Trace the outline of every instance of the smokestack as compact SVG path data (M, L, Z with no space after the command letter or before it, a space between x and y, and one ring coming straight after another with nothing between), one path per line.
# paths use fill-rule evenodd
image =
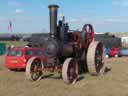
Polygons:
M58 10L56 10L60 7L57 5L50 5L48 6L49 10L50 22L50 35L55 36L57 35L57 14Z

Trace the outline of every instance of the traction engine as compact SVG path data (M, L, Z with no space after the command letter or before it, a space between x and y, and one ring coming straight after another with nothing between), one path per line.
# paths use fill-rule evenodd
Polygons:
M26 71L26 76L29 80L33 80L34 81L40 79L42 76L43 78L43 73L47 71L50 72L59 72L61 75L65 83L74 83L77 81L78 77L79 69L80 71L83 67L84 69L86 68L90 74L94 75L98 75L104 72L104 66L105 68L104 61L104 48L102 43L97 41L94 41L94 32L93 28L91 24L85 24L82 29L82 31L69 31L69 27L67 23L65 23L65 21L64 16L57 24L57 19L58 5L49 5L48 8L49 8L50 22L50 32L48 36L49 36L47 40L45 40L43 48L43 53L44 57L43 59L37 56L30 58L31 59L27 62Z

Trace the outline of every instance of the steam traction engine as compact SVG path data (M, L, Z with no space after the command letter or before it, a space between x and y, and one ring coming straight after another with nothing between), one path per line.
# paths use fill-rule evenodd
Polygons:
M44 57L43 59L38 57L38 56L33 57L27 62L26 71L26 75L29 80L36 80L43 76L43 73L46 71L54 72L56 71L62 74L62 79L63 77L64 82L69 83L74 83L77 81L78 77L78 69L85 67L86 68L87 67L89 73L93 75L97 75L103 73L105 65L104 64L104 50L102 42L94 41L94 32L93 27L89 24L85 24L83 27L82 31L79 31L69 32L69 28L68 24L64 22L64 18L57 23L57 12L58 6L56 5L49 5L50 23L50 31L48 39L46 40L45 41L43 45L43 51ZM78 68L78 67L82 65L82 67Z

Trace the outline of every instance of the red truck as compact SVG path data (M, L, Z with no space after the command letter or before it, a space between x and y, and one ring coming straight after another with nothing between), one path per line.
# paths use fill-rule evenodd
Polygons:
M109 55L111 57L118 57L119 55L120 49L118 48L110 48Z
M12 48L9 50L8 51L6 56L5 57L5 67L6 67L11 70L14 70L19 69L17 70L21 69L25 69L26 67L27 62L30 58L34 56L38 56L44 60L44 63L46 59L43 55L43 51L42 48L33 48L29 47L19 48L14 48L16 47Z

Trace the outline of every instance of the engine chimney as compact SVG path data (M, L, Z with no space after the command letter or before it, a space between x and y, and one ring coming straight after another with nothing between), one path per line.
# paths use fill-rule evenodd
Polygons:
M48 6L49 10L50 22L50 35L52 36L56 36L57 34L57 14L58 10L56 10L60 7L57 5L50 5Z

